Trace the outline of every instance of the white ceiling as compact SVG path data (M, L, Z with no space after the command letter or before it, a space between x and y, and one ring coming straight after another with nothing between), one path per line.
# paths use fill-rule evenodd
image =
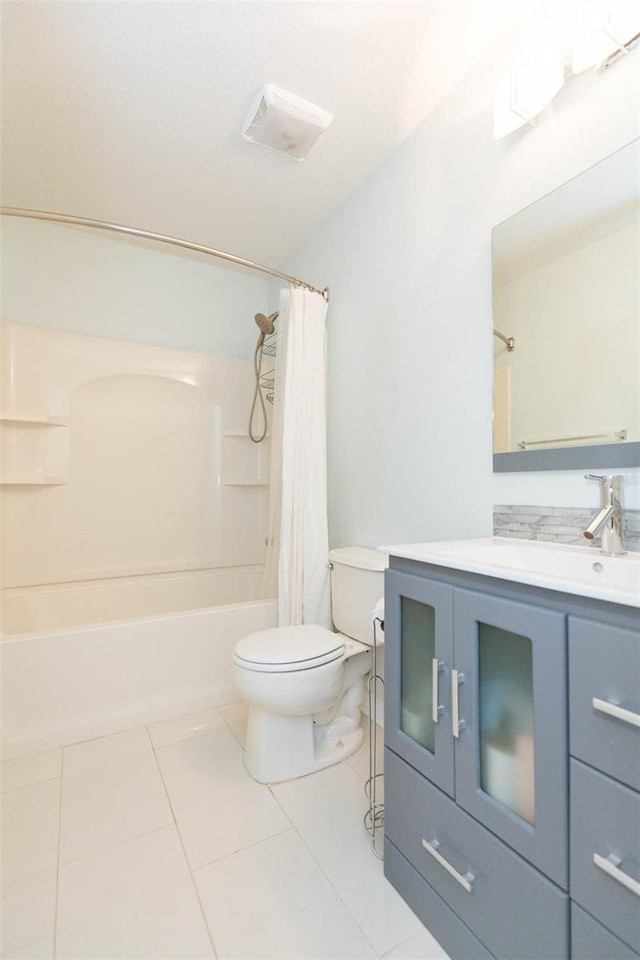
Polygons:
M436 0L432 2L180 2L40 2L3 2L3 203L115 221L191 239L278 267L304 238L399 144L515 19L513 0ZM240 128L253 98L264 81L275 83L334 113L334 122L310 158L302 164L245 142Z

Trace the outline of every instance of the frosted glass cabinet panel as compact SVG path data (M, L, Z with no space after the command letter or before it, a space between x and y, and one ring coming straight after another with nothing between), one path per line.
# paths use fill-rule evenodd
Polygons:
M435 657L435 610L433 606L402 596L400 600L401 608L401 730L432 753L435 749L435 723L432 715L433 703L433 661Z
M533 701L533 664L531 639L482 622L478 624L479 708L480 786L483 791L503 804L531 825L535 823L534 706Z

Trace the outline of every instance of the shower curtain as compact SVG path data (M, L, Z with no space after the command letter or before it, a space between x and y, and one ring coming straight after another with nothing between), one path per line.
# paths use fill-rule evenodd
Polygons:
M298 287L281 291L275 383L275 400L272 424L272 453L268 550L263 595L274 596L277 588L279 626L313 623L331 627L328 556L326 452L326 388L325 323L327 304L321 295Z

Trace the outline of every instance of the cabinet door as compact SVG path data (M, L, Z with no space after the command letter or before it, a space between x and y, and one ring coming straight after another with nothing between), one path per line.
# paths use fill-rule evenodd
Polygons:
M451 736L450 705L450 674L451 670L453 589L445 584L389 570L385 579L385 742L390 748L450 795L454 796L453 740Z
M460 726L453 732L456 739L455 754L456 799L462 807L566 890L567 886L567 734L565 614L465 590L454 591L454 664L459 676L452 675L452 699L459 701L459 709L452 708L454 727L457 711Z

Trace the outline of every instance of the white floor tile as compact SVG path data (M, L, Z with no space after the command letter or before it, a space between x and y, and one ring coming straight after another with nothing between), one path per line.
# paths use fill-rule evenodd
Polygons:
M61 774L62 749L49 750L28 756L5 761L0 766L0 775L3 793L12 790L58 778Z
M154 747L164 746L185 740L207 735L227 728L225 722L217 709L209 709L180 716L148 725L149 733Z
M191 866L195 868L211 862L289 828L290 823L268 788L252 780L244 768L242 750L231 733L226 730L221 732L157 749L157 756Z
M68 862L125 841L173 822L172 816L146 728L134 730L65 748L62 805L61 844L61 861Z
M246 739L246 733L248 709L248 704L242 700L237 702L218 708L220 713L239 742L244 747Z
M161 960L214 957L207 930L175 827L170 826L61 867L60 880L56 957L81 959L120 958L147 960Z
M420 960L449 960L449 956L425 927L419 932L399 946L384 955L384 960Z
M273 791L303 839L375 949L381 954L397 946L422 929L421 923L384 877L382 862L375 857L371 849L371 840L363 825L363 817L368 805L363 790L363 781L348 764L340 764L317 774L274 786Z
M52 960L54 949L54 941L53 936L50 936L7 953L2 954L3 960Z
M60 780L54 780L11 791L2 797L2 949L8 952L53 934L54 924L60 800Z
M363 743L359 750L347 758L346 762L365 780L369 777L370 762L369 717L363 716L362 720L365 738ZM376 730L375 742L376 750L376 771L381 774L383 770L384 748L384 733L381 727L378 726Z
M318 958L339 960L375 957L373 951L298 836L292 831L288 831L195 872L195 878L220 960L242 959L275 960Z

